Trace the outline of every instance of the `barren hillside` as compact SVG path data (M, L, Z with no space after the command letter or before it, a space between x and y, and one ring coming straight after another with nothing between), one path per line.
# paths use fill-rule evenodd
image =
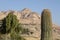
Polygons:
M18 22L21 23L23 28L25 28L29 29L30 32L28 34L24 34L20 35L22 36L28 40L40 40L41 28L41 19L40 15L36 12L33 12L29 9L25 8L21 11L13 11L15 13L12 13L18 17L16 18L20 21ZM53 39L56 40L60 40L60 27L55 24L54 23L52 27L53 31ZM0 14L0 20L1 20L8 15L8 13L12 11L12 10L8 10L10 11L1 11Z

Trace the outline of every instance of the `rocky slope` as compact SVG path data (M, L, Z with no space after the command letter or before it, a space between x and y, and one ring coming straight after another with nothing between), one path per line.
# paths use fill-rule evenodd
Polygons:
M14 13L13 14L17 16L17 18L22 25L23 28L29 29L29 31L27 35L26 33L21 35L22 36L25 38L27 39L25 40L40 40L41 30L41 18L39 14L35 12L33 12L29 9L25 8L21 11L13 11ZM53 31L53 40L60 40L60 27L54 24L53 25L52 27ZM12 12L12 10L8 10L10 11L1 11L0 14L0 20L1 20L8 15L9 12Z

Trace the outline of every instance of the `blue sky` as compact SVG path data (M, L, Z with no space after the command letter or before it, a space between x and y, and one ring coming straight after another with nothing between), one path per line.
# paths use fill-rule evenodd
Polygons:
M18 10L16 11L21 10L24 8L28 8L31 9L31 10L39 13L40 15L42 11L42 10L47 8L50 9L52 16L53 23L58 24L56 25L60 25L60 18L59 20L60 16L60 0L0 0L0 11L9 10Z

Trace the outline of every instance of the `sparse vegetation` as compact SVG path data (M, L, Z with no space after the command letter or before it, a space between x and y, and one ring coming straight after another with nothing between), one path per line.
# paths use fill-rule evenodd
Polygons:
M60 38L59 34L60 35L60 32L59 31L60 31L60 27L57 26L57 25L54 24L52 25L52 21L51 21L51 14L50 11L45 9L43 11L41 16L41 18L40 15L37 14L36 12L32 12L32 11L30 11L29 9L24 9L24 10L22 10L20 13L19 11L12 11L11 10L7 12L2 12L2 13L0 12L1 14L0 14L0 40L26 40L27 39L27 40L52 40L52 37L53 37L53 40L60 40L59 38ZM52 32L53 32L53 36L52 36ZM42 23L40 24L40 22ZM27 10L29 10L27 11ZM40 20L42 20L40 21ZM52 27L53 26L53 28ZM40 28L41 27L41 29ZM8 15L7 15L8 14ZM53 30L52 29L53 29ZM41 35L41 36L40 36Z

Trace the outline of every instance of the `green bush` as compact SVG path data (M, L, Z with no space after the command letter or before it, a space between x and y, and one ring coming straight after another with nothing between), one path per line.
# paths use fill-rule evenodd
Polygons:
M15 13L13 11L8 14L7 17L3 19L2 22L3 24L2 24L2 28L4 28L1 30L1 32L6 34L7 33L7 34L10 34L11 40L26 40L22 37L19 35L20 30L22 32L23 28L20 26L20 24L19 24L19 20L18 21L16 15L12 14ZM20 26L20 27L19 26Z
M4 34L6 33L6 27L5 22L6 24L5 18L1 20L1 24L0 31L3 35Z
M21 34L16 34L16 32L12 32L14 33L11 33L11 40L26 40L21 36L19 35Z

